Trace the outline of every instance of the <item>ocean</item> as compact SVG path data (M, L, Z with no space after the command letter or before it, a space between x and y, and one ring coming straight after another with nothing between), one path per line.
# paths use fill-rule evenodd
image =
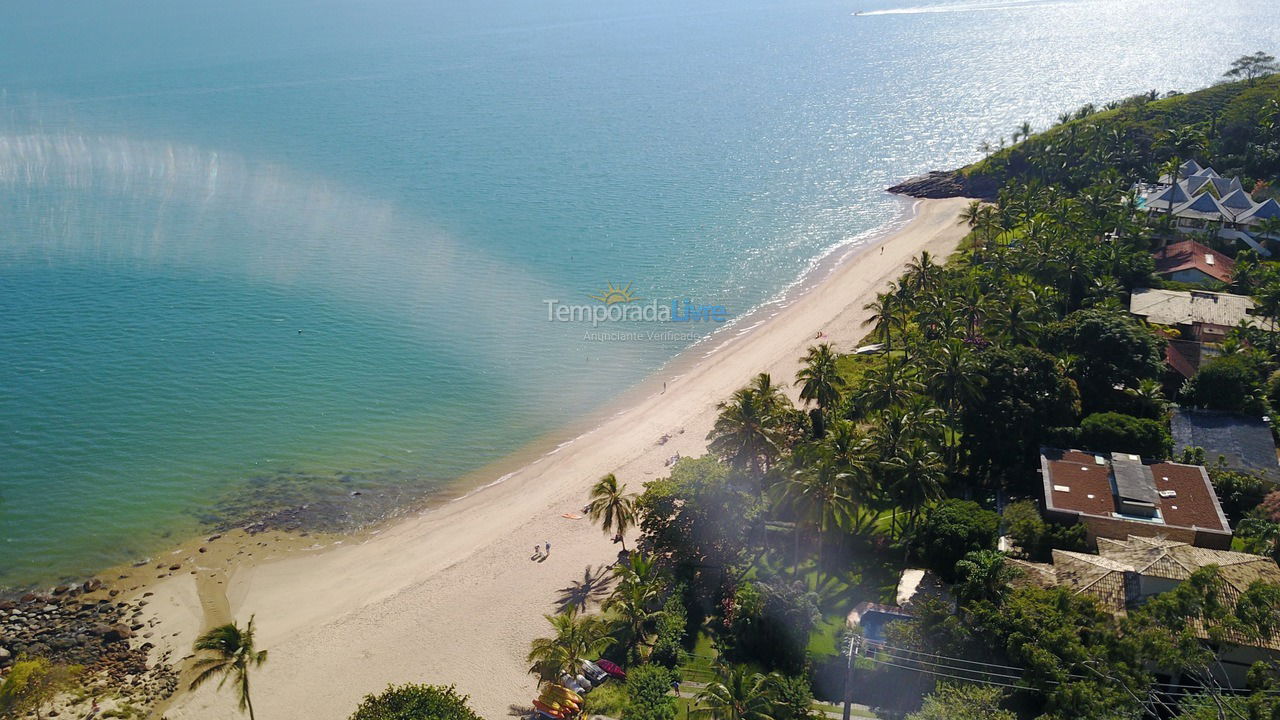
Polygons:
M1153 89L1194 89L1215 81L1237 55L1280 45L1268 0L1187 3L1149 0L1019 0L925 4L903 0L655 0L645 3L599 0L232 0L210 5L140 0L58 3L12 0L0 6L0 588L48 583L146 557L193 534L250 521L266 510L306 507L301 527L342 530L442 491L475 471L591 416L686 352L701 352L793 286L824 257L903 219L907 206L881 189L916 173L970 162L1025 120L1042 129L1063 111ZM673 312L684 323L583 318L596 307Z

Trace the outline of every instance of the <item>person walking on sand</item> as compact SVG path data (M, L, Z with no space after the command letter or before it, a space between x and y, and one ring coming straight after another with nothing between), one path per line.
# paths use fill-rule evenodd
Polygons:
M549 556L551 549L551 544L549 540L545 542L545 551L547 556Z

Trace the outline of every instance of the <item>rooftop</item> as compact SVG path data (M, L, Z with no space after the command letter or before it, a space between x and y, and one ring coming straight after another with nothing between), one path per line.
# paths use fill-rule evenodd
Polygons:
M1172 243L1154 253L1156 274L1165 275L1188 270L1197 270L1224 283L1229 282L1234 270L1234 260L1227 256L1193 240Z
M1074 450L1043 449L1041 455L1046 511L1077 514L1151 525L1229 533L1231 529L1203 467L1170 462L1144 463L1135 455L1116 453L1108 454Z
M1171 424L1175 455L1188 447L1204 448L1206 461L1212 465L1221 456L1229 469L1256 473L1273 482L1280 482L1280 464L1277 460L1276 448L1269 425L1262 418L1213 411L1177 408L1172 415Z
M1165 175L1155 185L1143 184L1139 186L1140 206L1152 212L1169 213L1181 218L1252 225L1280 211L1280 207L1272 200L1257 202L1246 192L1238 178L1223 178L1211 168L1202 168L1197 164L1183 164L1177 179Z
M1260 326L1259 320L1253 313L1257 305L1251 298L1239 295L1201 291L1178 291L1155 289L1137 289L1131 294L1130 313L1146 318L1149 322L1164 325L1210 324L1231 327L1239 325L1242 321L1252 326Z
M1241 594L1255 581L1280 583L1280 567L1270 558L1238 552L1208 549L1160 538L1131 536L1124 540L1098 539L1098 555L1054 550L1052 564L1008 560L1009 564L1024 571L1018 582L1036 584L1047 587L1067 587L1074 593L1093 596L1114 613L1122 613L1136 600L1136 585L1130 579L1138 576L1179 581L1189 578L1194 572L1210 565L1216 565L1224 582L1223 595L1225 601L1234 605ZM1280 635L1273 635L1260 645L1280 650ZM1242 644L1255 644L1242 637Z

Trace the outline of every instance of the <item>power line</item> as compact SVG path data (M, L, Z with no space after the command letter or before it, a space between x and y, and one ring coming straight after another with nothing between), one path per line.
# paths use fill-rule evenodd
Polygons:
M1026 669L1013 666L977 661L891 646L885 643L867 640L868 648L878 648L895 660L965 673L971 673L1016 680L1024 677ZM1187 684L1152 682L1151 686L1165 689L1211 691L1215 689L1205 684ZM1018 671L1019 675L960 667L950 663L958 663ZM905 656L905 653L933 658L941 662L933 662ZM1068 680L1087 680L1092 678L1079 674L1068 674ZM1235 694L1244 694L1247 690L1234 688L1216 688ZM1063 684L1059 680L1044 679L1047 684ZM1280 690L1264 690L1259 692L1270 694L1280 693ZM917 670L921 672L932 672L921 668L907 667L905 669ZM1022 689L1033 689L1023 686L1016 686Z
M1011 684L965 677L927 670L920 668L897 664L866 655L866 659L877 664L909 670L926 674L982 684L1002 687L1021 690L1038 690L1035 688L1030 688Z

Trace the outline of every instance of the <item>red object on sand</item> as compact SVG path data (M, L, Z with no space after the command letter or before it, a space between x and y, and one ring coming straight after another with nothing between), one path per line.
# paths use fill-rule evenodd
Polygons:
M625 672L621 667L614 663L604 659L596 660L596 663L603 671L613 677L621 680L625 680L626 676Z
M564 711L555 709L539 700L535 699L533 702L533 706L541 713L553 718L563 718L565 715Z

